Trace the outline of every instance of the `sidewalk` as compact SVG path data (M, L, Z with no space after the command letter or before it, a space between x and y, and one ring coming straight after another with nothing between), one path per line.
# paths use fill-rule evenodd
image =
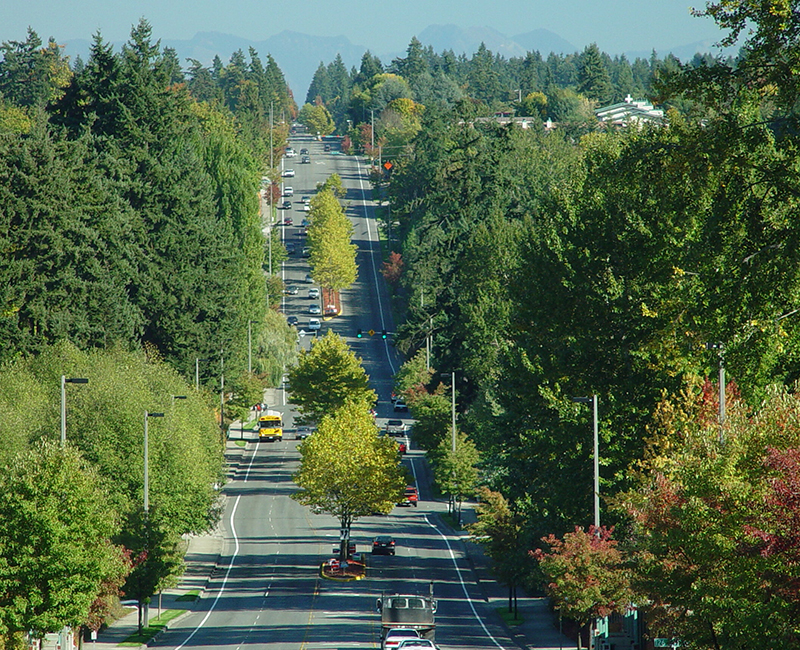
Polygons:
M528 596L522 588L518 586L517 601L518 616L524 621L520 626L511 627L504 625L515 642L520 648L532 650L569 650L576 647L576 642L561 634L556 626L546 598ZM481 546L469 540L469 534L465 531L456 532L464 544L468 558L485 599L492 609L508 608L508 586L499 584L491 571L491 561L485 554ZM476 515L473 505L465 503L462 510L462 522L466 524L476 521Z
M196 593L200 599L216 568L223 546L224 539L221 531L217 529L211 533L201 536L194 536L189 539L185 559L185 571L176 587L164 591L161 596L161 611L176 610L192 610L193 600L178 601L180 597ZM138 608L133 606L127 614L99 633L96 642L84 641L84 647L90 650L115 650L117 646L138 631ZM232 433L234 438L228 440L225 454L228 478L237 470L244 448L236 444L236 433ZM149 619L151 623L159 614L159 598L156 594L152 599L149 611ZM181 618L177 617L171 620L164 628L167 629ZM245 428L245 439L249 433Z

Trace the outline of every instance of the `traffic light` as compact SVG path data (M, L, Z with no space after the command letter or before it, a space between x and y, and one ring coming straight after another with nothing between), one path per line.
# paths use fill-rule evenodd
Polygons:
M382 335L382 339L386 339L387 337L387 330L383 329L381 335Z
M362 338L363 334L362 329L358 329L356 334L357 338Z

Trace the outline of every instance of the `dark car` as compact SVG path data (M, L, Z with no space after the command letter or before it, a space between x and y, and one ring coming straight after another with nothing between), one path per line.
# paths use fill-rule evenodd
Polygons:
M282 204L283 209L290 209L292 208L292 204L290 200L284 200Z
M331 151L331 147L330 144L325 144L324 146L324 150L325 152L329 152Z
M386 535L380 535L374 538L372 548L372 554L377 555L395 555L395 550L396 544L393 537Z
M299 321L298 317L296 316L291 316L287 317L287 324L290 326L297 326Z

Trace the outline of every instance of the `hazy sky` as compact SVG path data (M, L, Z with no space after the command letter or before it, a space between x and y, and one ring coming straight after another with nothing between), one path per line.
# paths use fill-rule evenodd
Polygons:
M455 24L461 27L489 26L510 37L544 27L581 49L595 41L601 50L612 53L635 50L665 49L704 40L718 40L722 34L711 20L690 16L691 0L506 0L502 2L478 0L302 0L275 2L260 0L145 0L134 2L118 0L0 0L0 41L23 40L29 25L45 40L51 36L62 42L72 39L89 39L98 28L106 41L125 41L132 27L143 16L152 24L154 37L162 39L188 39L200 31L218 31L256 41L263 40L286 29L313 35L346 36L352 43L366 47L377 53L404 50L411 38L431 24ZM706 0L699 0L693 5L703 7Z

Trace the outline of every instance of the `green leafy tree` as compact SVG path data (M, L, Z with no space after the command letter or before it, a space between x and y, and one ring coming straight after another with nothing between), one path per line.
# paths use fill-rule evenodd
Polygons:
M362 401L348 401L322 418L315 433L299 446L301 456L300 467L293 477L300 490L292 495L298 502L311 508L312 512L329 514L338 519L348 538L352 524L359 518L379 512L388 514L402 496L407 480L403 467L398 462L396 445L392 438L378 435L378 430ZM345 538L341 546L341 558L348 558L348 544Z
M637 486L617 501L633 519L634 584L648 601L650 627L660 636L671 636L700 648L751 646L768 650L800 647L797 625L797 586L800 580L797 564L797 539L791 531L797 526L796 492L800 443L800 412L796 395L778 386L769 390L758 410L748 407L730 387L722 444L717 419L717 394L709 382L687 386L682 396L660 403L647 457L640 463Z
M341 199L346 195L346 190L344 187L341 177L337 173L333 173L323 182L317 185L317 189L318 193L328 190L333 193L335 197Z
M0 477L0 629L6 640L20 632L31 632L36 639L67 626L78 627L87 621L91 607L106 582L115 580L124 575L128 568L121 548L110 542L118 529L119 523L102 487L102 479L72 446L62 449L58 443L43 441L6 464Z
M477 521L467 526L473 541L481 545L492 561L492 570L501 582L509 587L509 611L517 612L516 587L523 583L531 569L529 553L523 542L524 519L522 515L512 510L511 506L501 493L483 487L478 490L479 502L476 509Z
M592 525L587 533L580 527L576 527L574 532L565 534L562 540L552 534L542 540L550 549L549 553L537 548L533 555L545 575L547 582L545 589L557 610L564 615L577 621L581 627L587 626L596 618L624 612L631 604L633 596L628 572L624 566L624 558L611 536L613 531L604 527L596 528ZM578 648L582 647L578 636Z
M306 421L320 422L324 415L332 413L349 401L360 405L366 414L376 401L375 392L369 388L369 378L361 364L361 360L352 352L342 337L329 330L327 334L315 342L309 351L301 351L297 365L289 371L289 389L294 403Z
M319 134L324 136L333 132L335 127L333 120L330 113L324 105L320 104L305 104L301 109L298 115L298 121L305 125L311 133Z
M311 200L310 225L308 229L308 242L310 249L310 263L313 278L328 290L339 291L350 286L355 282L357 275L356 254L357 248L351 241L353 226L342 209L333 192L328 190L321 190Z
M457 519L461 521L461 510L464 497L470 497L474 495L480 477L478 467L480 455L474 443L461 431L457 431L454 450L452 440L443 439L435 451L434 479L441 492L450 496L454 505L453 512Z

